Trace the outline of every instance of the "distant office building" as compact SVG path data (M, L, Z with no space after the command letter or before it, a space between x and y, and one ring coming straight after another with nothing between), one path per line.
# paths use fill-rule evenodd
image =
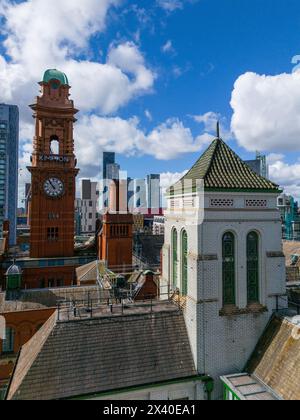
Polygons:
M115 164L108 164L106 168L106 178L103 179L115 180L118 180L120 177L120 165L113 163Z
M104 152L103 155L103 179L110 179L112 178L108 178L107 170L109 165L114 165L115 163L115 153L109 152Z
M147 176L147 181L146 179L147 185L147 190L148 208L151 209L159 209L161 206L161 198L160 179L160 175L158 174L151 174Z
M132 178L127 178L127 193L128 207L130 208L133 201L134 193L134 189L132 188L133 182L134 182Z
M95 233L96 227L96 221L99 216L99 191L97 182L92 182L89 180L82 180L82 194L81 199L77 199L75 204L76 208L76 217L75 217L77 225L75 229L76 229L77 234L86 233ZM77 226L80 222L81 227Z
M279 210L281 215L282 225L282 231L283 239L288 240L295 240L300 241L300 219L298 202L295 201L294 197L285 194L281 194L277 200L277 206Z
M75 235L77 236L81 236L82 234L81 216L82 210L82 200L79 198L78 197L75 201Z
M163 216L154 216L153 223L153 235L164 235L165 231L165 217Z
M103 164L102 162L103 170L103 181L108 180L116 180L120 178L120 167L117 163L116 165L115 157L115 153L113 152L103 152ZM103 187L103 208L108 208L109 204L109 185L104 184Z
M268 166L266 160L266 156L264 155L262 155L258 152L257 152L255 160L248 160L244 162L257 174L263 177L268 179L269 175Z
M19 137L19 111L17 106L13 106L2 104L0 104L0 238L3 234L3 220L9 220L10 230L10 236L9 241L10 245L15 245L17 240L16 236L17 222L18 187L18 159Z
M147 187L145 179L128 179L128 205L130 212L135 213L143 213L143 214L148 212L147 195Z

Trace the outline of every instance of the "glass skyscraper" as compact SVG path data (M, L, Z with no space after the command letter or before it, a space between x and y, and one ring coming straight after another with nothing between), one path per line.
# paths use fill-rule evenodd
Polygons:
M151 174L147 176L147 189L148 205L148 209L154 209L158 210L161 206L161 196L160 179L160 175L158 174Z
M17 214L18 196L18 160L19 138L19 112L18 107L4 104L0 104L0 237L3 236L3 220L9 220L10 226L10 236L9 241L10 245L16 245Z
M111 179L107 177L108 173L108 172L110 165L115 165L115 153L111 152L104 152L103 155L103 179Z

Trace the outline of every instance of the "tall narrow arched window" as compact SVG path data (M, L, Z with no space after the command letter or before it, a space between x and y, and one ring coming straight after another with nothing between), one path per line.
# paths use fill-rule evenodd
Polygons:
M178 237L177 230L174 228L172 232L172 280L174 290L177 286L178 274Z
M247 237L247 286L248 300L248 304L255 303L259 302L259 235L255 232L250 232Z
M235 305L236 301L235 300L236 296L235 295L235 238L232 232L228 232L223 235L222 248L223 256L222 254L223 264L222 268L223 284L223 305Z
M3 340L2 347L2 353L5 354L14 353L14 344L15 334L15 330L9 327L6 327L5 336L5 340Z
M188 292L188 238L187 233L185 230L182 232L181 241L181 266L182 274L181 272L182 278L182 283L181 292L183 296L186 296Z

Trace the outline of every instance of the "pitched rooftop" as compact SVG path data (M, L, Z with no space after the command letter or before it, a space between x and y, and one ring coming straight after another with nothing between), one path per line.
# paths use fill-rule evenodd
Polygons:
M297 318L291 319L274 316L261 338L247 367L248 372L256 377L270 388L284 400L300 400L300 323L297 325Z
M183 315L175 308L172 310L115 317L103 317L80 321L58 322L55 313L32 339L22 348L8 392L8 400L50 400L92 395L132 387L145 386L166 381L190 378L197 375L194 364Z
M173 188L177 189L184 180L190 180L194 181L203 179L205 190L216 191L245 191L266 192L275 193L279 191L279 186L255 173L223 140L216 138L190 170L181 180L179 183L175 184Z

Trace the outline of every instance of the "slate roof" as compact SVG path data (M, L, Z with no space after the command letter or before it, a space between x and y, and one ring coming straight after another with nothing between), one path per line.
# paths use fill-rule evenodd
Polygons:
M297 325L292 319L284 318L275 315L266 329L257 346L250 360L246 369L249 373L254 375L274 391L278 395L285 400L300 400L300 324Z
M185 180L198 180L203 179L205 190L214 190L229 191L233 190L244 191L279 192L279 186L255 173L222 139L215 139L209 147L198 160L186 175L181 179L181 183ZM168 191L172 193L172 188L178 189L182 184L178 183L172 187Z
M83 287L72 287L58 288L35 290L21 290L16 300L5 300L5 293L0 293L0 312L15 312L19 311L57 307L58 303L63 302L82 301L86 301L89 299L96 301L100 298L104 298L104 291L100 291L98 286L87 286Z
M77 397L136 386L145 386L155 383L197 376L194 364L183 315L174 306L172 310L134 315L96 318L82 321L57 322L54 314L32 339L22 348L10 386L8 393L8 399L32 400L50 400Z

